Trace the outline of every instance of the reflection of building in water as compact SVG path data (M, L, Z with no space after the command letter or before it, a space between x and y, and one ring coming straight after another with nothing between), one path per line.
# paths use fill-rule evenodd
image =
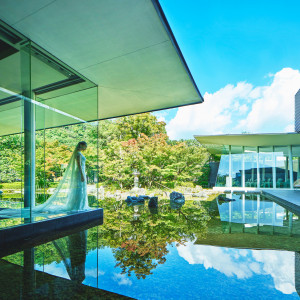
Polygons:
M294 254L295 272L293 275L296 290L300 295L300 223L299 216L296 215L272 201L267 200L262 196L258 194L231 194L216 201L216 205L220 218L212 218L209 222L206 236L198 236L195 245L208 245L228 248L245 249L276 250L289 251ZM228 201L228 198L234 199L236 201Z
M206 237L197 239L197 242L203 244L237 248L277 249L293 251L299 251L300 247L300 221L299 216L291 212L274 202L266 199L263 195L251 193L253 194L230 194L226 197L221 197L215 202L216 208L219 214L220 218L212 218L209 222L208 227L208 233ZM227 201L229 197L234 201Z
M242 232L254 232L248 228L256 227L258 233L267 233L276 234L276 233L292 235L293 217L298 220L298 217L293 215L293 213L286 210L286 209L272 201L266 199L262 196L258 194L247 195L243 194L242 195L232 194L229 196L236 201L224 202L217 200L220 218L224 225L227 225L223 222L226 222L230 233L232 228L236 231L242 230ZM282 228L275 228L280 227Z

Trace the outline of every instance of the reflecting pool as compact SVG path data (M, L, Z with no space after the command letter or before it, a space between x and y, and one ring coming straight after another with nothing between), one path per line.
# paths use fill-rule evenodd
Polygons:
M226 194L209 201L186 201L183 206L174 206L167 200L158 200L158 207L148 207L148 202L129 205L124 201L106 200L100 201L99 206L104 208L104 224L76 232L67 236L14 253L0 259L0 299L18 299L22 298L37 299L68 299L72 297L76 299L121 299L127 297L138 299L297 299L300 288L300 222L299 217L273 202L257 194Z

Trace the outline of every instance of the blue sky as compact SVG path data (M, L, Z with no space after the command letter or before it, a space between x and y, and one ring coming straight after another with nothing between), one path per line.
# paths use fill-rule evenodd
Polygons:
M222 106L221 98L226 97L227 104L214 114L211 119L220 120L219 125L208 130L203 127L211 127L209 123L201 123L198 119L202 117L201 109L196 108L197 113L192 114L186 109L176 109L156 114L169 123L167 129L171 138L191 138L195 134L240 133L244 131L251 132L276 132L293 131L293 96L300 87L300 20L299 15L300 1L225 1L159 0L162 6L172 29L201 93L207 101L214 101L204 110L207 115L213 108L213 102ZM274 112L270 111L268 116L257 122L262 112L269 108L274 101ZM289 116L279 116L275 110L283 112ZM234 106L233 115L227 112ZM186 123L182 122L182 118L189 119ZM276 123L272 124L272 119L277 119ZM184 130L177 130L183 126Z

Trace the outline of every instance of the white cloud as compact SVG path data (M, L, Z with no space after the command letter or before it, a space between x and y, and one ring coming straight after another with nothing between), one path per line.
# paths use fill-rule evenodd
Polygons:
M152 114L157 117L157 119L159 122L162 121L166 123L167 123L166 119L166 115L167 117L169 112L168 110L164 110L160 111L154 112Z
M93 268L91 269L86 269L85 272L86 277L98 278L97 277L97 268ZM98 270L98 276L102 276L105 275L105 272L100 270Z
M294 262L295 258L293 252L270 250L256 250L234 249L202 245L194 245L191 241L185 246L181 245L177 247L178 254L190 264L202 264L207 269L212 268L228 276L235 276L240 279L246 279L251 277L256 274L259 275L270 275L273 279L275 288L285 294L291 294L295 292L295 275Z
M201 264L207 269L212 268L219 271L227 276L236 276L240 279L248 278L252 276L252 272L246 263L242 264L238 259L242 256L238 252L234 253L231 253L225 248L209 246L194 245L191 241L184 246L177 246L178 254L191 264Z
M294 124L290 124L286 126L284 130L284 132L294 132L295 127Z
M274 79L269 86L261 86L255 87L247 82L239 82L236 86L229 84L212 94L208 93L204 94L205 103L179 108L176 115L167 125L167 131L171 139L190 138L195 134L201 135L210 134L235 133L240 133L244 131L256 133L263 132L276 132L293 131L294 107L294 95L300 87L300 71L289 68L284 68L275 74L270 76Z
M253 250L252 253L253 258L258 262L263 264L263 274L270 274L274 281L275 288L285 294L290 294L295 292L295 268L294 270L295 260L294 253L290 252L284 252L272 250L262 251L257 251Z
M120 285L125 285L130 286L132 285L132 281L124 274L120 274L114 273L113 278L113 280L117 282L119 286Z
M42 266L36 266L35 268L49 274L57 276L63 278L70 279L69 275L63 263L57 263L55 262L50 264Z

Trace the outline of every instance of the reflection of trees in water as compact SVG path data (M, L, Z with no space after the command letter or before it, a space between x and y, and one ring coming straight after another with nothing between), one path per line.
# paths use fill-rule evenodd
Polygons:
M134 207L128 207L124 201L107 200L100 201L99 206L104 208L104 224L91 228L87 231L84 231L35 247L35 264L41 265L48 265L54 262L63 262L71 279L80 282L84 281L84 266L87 253L99 247L108 247L112 248L116 261L116 266L120 267L123 273L130 275L134 272L137 278L144 278L148 275L160 264L165 263L169 245L173 243L182 244L189 240L193 240L196 236L200 238L205 236L208 222L212 213L207 211L202 204L196 201L186 201L185 205L179 209L171 209L169 200L159 200L157 209L151 210L146 205L139 206L138 211L134 211ZM21 265L23 260L22 253L20 252L4 258L8 261Z
M205 208L199 202L193 201L187 201L183 207L177 210L171 209L169 200L163 200L159 201L157 213L153 214L147 206L141 205L137 213L133 207L127 207L125 202L110 200L100 202L100 206L104 208L104 224L99 227L100 234L103 246L108 246L115 249L113 251L117 264L115 265L122 269L122 273L130 276L133 271L138 279L145 278L159 264L163 264L166 260L165 256L169 252L167 248L171 243L183 244L187 241L195 238L195 235L200 236L205 234L209 217Z

